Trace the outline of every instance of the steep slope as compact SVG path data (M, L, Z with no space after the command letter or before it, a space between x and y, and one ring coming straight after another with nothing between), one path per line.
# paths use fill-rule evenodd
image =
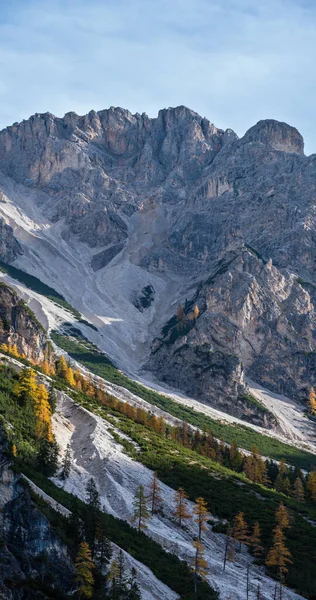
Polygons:
M4 600L15 600L37 598L45 600L52 597L49 590L53 588L61 594L66 593L74 584L74 566L69 557L67 548L51 526L48 520L32 500L28 491L20 476L15 473L8 455L8 448L5 436L1 425L0 432L0 531L1 537L0 560L0 598Z
M161 380L240 417L247 410L245 375L275 391L306 400L307 391L315 382L316 341L315 336L315 156L306 157L303 152L303 139L295 128L272 120L259 122L240 139L230 130L224 132L185 107L162 110L156 119L114 108L80 117L71 112L61 119L49 114L37 115L0 133L0 187L2 191L1 216L13 230L23 252L13 263L54 287L98 327L99 331L90 337L130 374L142 374L140 368L149 369ZM174 318L179 302L186 308L186 327L180 328ZM199 317L193 320L190 315L195 304L199 309Z
M72 466L69 478L64 483L56 477L55 482L80 498L84 498L86 485L91 475L97 484L102 504L105 511L131 522L133 515L133 501L137 487L141 484L147 489L152 478L152 472L141 464L128 457L122 447L113 437L113 428L106 421L73 403L65 394L61 394L54 420L54 430L58 442L63 450L70 443L72 455ZM266 576L263 569L256 566L245 548L238 558L238 563L229 563L223 573L223 565L226 537L221 534L214 533L209 525L204 538L207 561L209 565L208 580L213 588L219 590L221 600L227 600L232 597L241 600L245 597L247 565L251 567L252 590L256 591L259 583L262 589L262 598L269 599L273 597L275 582ZM174 490L161 483L161 492L164 502L164 516L156 515L148 521L147 534L168 550L188 562L192 560L194 553L192 542L197 532L194 522L182 529L176 525L172 516L174 509ZM292 600L299 600L300 596L287 589L287 597ZM189 502L188 506L192 511L193 503Z

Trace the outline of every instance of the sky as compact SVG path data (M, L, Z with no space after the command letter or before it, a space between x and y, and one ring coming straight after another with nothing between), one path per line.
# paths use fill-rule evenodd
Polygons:
M306 154L316 153L316 120L314 116L316 100L316 0L167 0L0 0L0 129L37 112L50 112L60 117L70 110L81 114L114 106L119 106L154 117L159 109L171 106L185 105L206 117L221 129L232 128L240 136L260 119L274 118L295 126L304 136Z

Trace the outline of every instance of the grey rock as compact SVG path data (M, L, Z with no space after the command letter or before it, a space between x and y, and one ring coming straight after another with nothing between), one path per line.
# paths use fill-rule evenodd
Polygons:
M315 384L316 218L316 155L305 157L303 138L294 127L272 120L260 121L239 140L231 129L225 132L187 108L182 106L163 110L153 119L117 107L80 116L70 112L61 119L49 114L37 115L0 132L0 171L15 182L35 191L39 209L50 221L65 221L64 239L72 235L96 250L92 263L92 269L101 270L125 244L124 257L144 269L168 276L179 281L179 289L175 292L174 303L180 298L199 305L201 315L182 331L164 329L163 333L151 325L152 353L143 366L151 369L157 377L207 402L241 412L250 410L243 398L247 392L245 374L271 389L304 399L310 386ZM146 231L140 232L134 228L137 213L146 214L145 227L150 222L153 236L144 242ZM165 310L167 322L175 312L169 297ZM139 237L132 253L127 252L130 241L135 234ZM140 310L142 294L129 297ZM157 299L153 295L151 309L154 318Z

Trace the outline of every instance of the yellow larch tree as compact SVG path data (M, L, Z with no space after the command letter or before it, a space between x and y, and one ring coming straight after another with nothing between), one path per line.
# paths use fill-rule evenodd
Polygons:
M308 400L308 407L310 414L314 415L315 413L316 415L316 394L314 389L313 386L310 390Z
M180 487L175 493L175 497L176 507L174 513L173 511L173 515L177 518L179 526L181 527L184 519L185 520L186 520L192 517L191 516L188 512L186 504L187 494L184 489Z
M198 497L194 508L193 513L195 517L194 521L198 524L198 538L200 542L202 533L202 532L206 531L206 524L209 517L206 501L203 497Z
M46 388L44 384L39 384L34 395L34 399L36 420L36 431L37 435L41 438L46 438L49 442L53 441L52 427L51 422L51 407L49 401L49 393Z

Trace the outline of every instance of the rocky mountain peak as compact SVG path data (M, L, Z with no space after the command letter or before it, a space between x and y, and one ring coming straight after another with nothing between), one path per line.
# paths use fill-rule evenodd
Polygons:
M258 123L247 131L243 139L244 142L251 143L259 142L275 150L291 153L300 154L304 154L304 139L297 129L283 122L271 119L258 121Z

